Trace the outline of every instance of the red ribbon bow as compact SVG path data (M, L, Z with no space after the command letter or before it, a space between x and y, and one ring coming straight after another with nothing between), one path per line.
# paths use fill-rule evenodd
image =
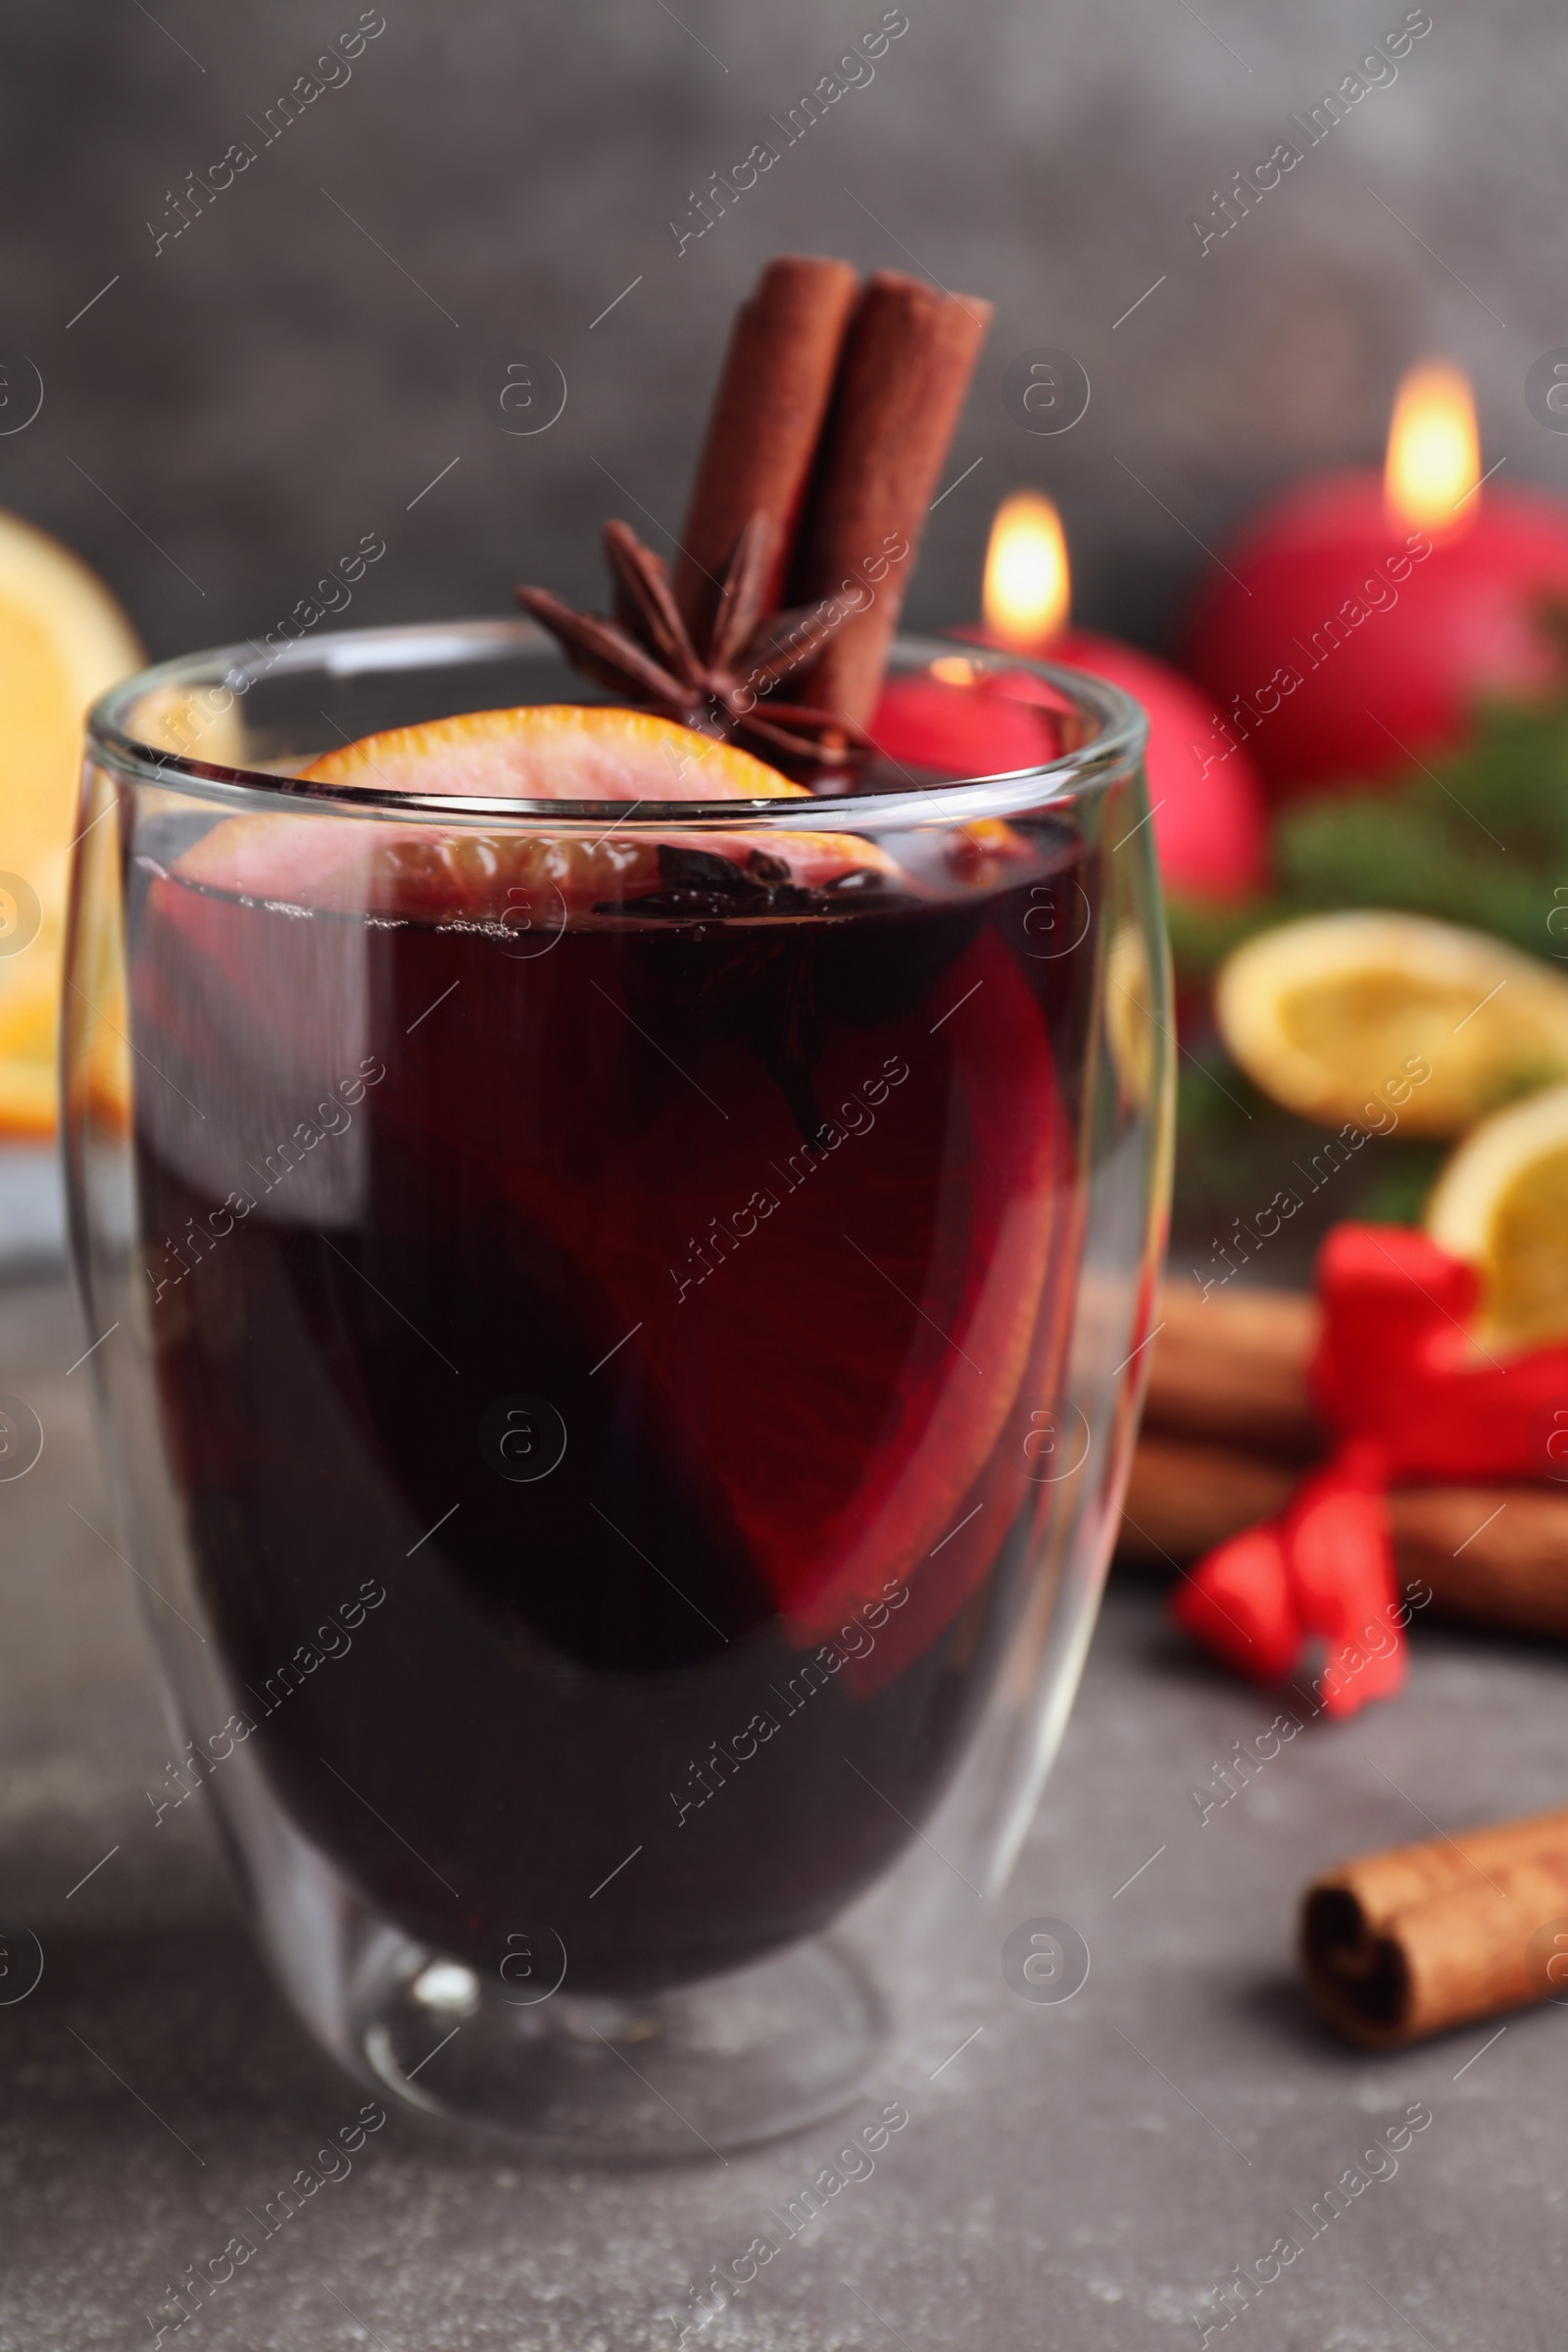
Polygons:
M1318 1690L1326 1712L1348 1716L1371 1698L1392 1695L1404 1682L1406 1607L1399 1598L1386 1498L1390 1485L1534 1480L1568 1474L1568 1347L1544 1348L1499 1360L1471 1331L1480 1287L1474 1269L1412 1229L1346 1223L1329 1233L1315 1267L1324 1327L1308 1379L1314 1406L1336 1443L1328 1461L1304 1478L1282 1515L1219 1544L1199 1562L1171 1604L1176 1622L1243 1674L1264 1684L1288 1679L1313 1641L1327 1645Z

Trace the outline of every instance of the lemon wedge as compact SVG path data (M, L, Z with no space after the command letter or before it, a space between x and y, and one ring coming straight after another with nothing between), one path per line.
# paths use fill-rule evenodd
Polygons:
M1231 954L1216 979L1215 1011L1222 1038L1236 1061L1264 1093L1287 1108L1324 1124L1387 1130L1393 1105L1405 1132L1431 1136L1459 1134L1509 1097L1568 1076L1568 977L1486 934L1403 913L1360 911L1302 918L1259 935Z
M1483 1335L1504 1344L1536 1346L1568 1338L1568 1084L1544 1091L1483 1121L1452 1154L1430 1199L1426 1222L1430 1237L1452 1254L1469 1261L1481 1275Z
M0 793L0 1138L47 1139L55 1127L57 1030L67 877L81 767L83 716L91 703L111 684L141 664L143 655L127 620L97 578L59 543L11 514L0 514L0 711L4 712Z

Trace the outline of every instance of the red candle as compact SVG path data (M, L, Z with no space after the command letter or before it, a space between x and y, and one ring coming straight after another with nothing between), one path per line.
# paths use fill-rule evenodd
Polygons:
M1223 570L1201 601L1188 643L1190 666L1226 712L1209 748L1218 760L1245 744L1278 800L1404 769L1413 758L1462 740L1477 697L1490 692L1530 695L1548 687L1561 661L1540 614L1544 599L1568 595L1568 505L1544 491L1482 486L1473 406L1465 378L1445 365L1428 364L1409 372L1396 401L1386 472L1350 471L1310 478L1268 507L1222 555Z
M993 528L986 568L984 628L957 632L993 647L1049 659L1099 676L1133 696L1150 717L1148 771L1153 831L1166 888L1187 897L1231 902L1264 887L1267 877L1266 826L1261 791L1245 749L1215 756L1220 716L1203 693L1155 658L1113 639L1069 627L1069 565L1059 518L1050 500L1022 492L1004 502ZM927 675L891 680L870 731L893 758L963 770L1022 766L1041 757L1041 728L1033 705L1052 702L1050 691L1022 670L986 680L984 699L954 689L972 684L969 663L957 656L937 662Z

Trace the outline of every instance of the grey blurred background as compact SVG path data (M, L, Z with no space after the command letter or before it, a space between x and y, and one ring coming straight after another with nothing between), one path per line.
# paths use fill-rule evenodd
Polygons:
M910 617L935 624L974 614L987 523L1004 491L1030 482L1058 497L1075 550L1080 618L1167 643L1217 541L1262 493L1309 465L1377 457L1397 371L1427 350L1458 358L1478 381L1485 462L1568 485L1568 443L1532 420L1522 391L1530 361L1568 336L1563 110L1568 31L1550 0L1432 1L1433 28L1231 233L1201 254L1190 221L1406 16L1401 2L1190 0L907 0L908 31L710 229L678 254L671 220L693 226L692 194L739 162L884 14L877 0L793 0L789 9L716 0L381 0L385 24L341 80L264 145L266 112L361 15L359 0L4 1L0 350L32 361L45 386L37 419L0 437L0 502L66 537L113 583L155 654L269 629L367 532L388 542L345 617L357 621L501 609L518 577L598 601L597 521L620 512L662 547L677 527L729 313L769 254L800 248L921 271L997 303L997 320L949 471L975 467L934 514ZM1093 380L1090 411L1070 433L1037 438L1007 417L1000 385L1008 359L1041 344L1068 349ZM497 352L544 349L569 386L560 421L531 438L499 429ZM257 160L176 238L174 196L244 139Z

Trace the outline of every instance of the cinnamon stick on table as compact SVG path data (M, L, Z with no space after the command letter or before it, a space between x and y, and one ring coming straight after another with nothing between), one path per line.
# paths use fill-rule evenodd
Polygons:
M684 528L674 582L676 600L697 646L710 643L722 582L744 526L759 513L774 527L772 555L760 610L776 608L858 284L855 270L844 261L786 255L768 264L756 290L736 315Z
M1179 1563L1195 1559L1221 1542L1278 1514L1289 1500L1298 1480L1298 1468L1235 1448L1195 1442L1145 1429L1137 1442L1125 1501L1118 1549L1124 1558L1152 1561L1164 1556Z
M1171 1281L1160 1292L1144 1416L1145 1424L1202 1440L1247 1447L1280 1459L1308 1460L1326 1449L1326 1437L1311 1408L1306 1375L1321 1326L1321 1310L1307 1294L1257 1288L1205 1298L1187 1281Z
M1306 1891L1301 1919L1301 1954L1316 2007L1340 2032L1366 2047L1391 2049L1457 2025L1548 1998L1568 1999L1568 1811L1557 1811L1362 1857L1319 1878Z
M1387 1497L1396 1565L1404 1592L1417 1592L1446 1614L1510 1632L1568 1640L1568 1493L1545 1486L1454 1487L1396 1489ZM1189 1561L1283 1509L1296 1486L1298 1467L1246 1452L1146 1429L1136 1446L1118 1544L1119 1556L1130 1561Z
M797 699L835 711L862 727L871 717L928 510L993 309L979 299L949 294L910 276L885 270L869 278L849 327L835 398L798 540L788 592L791 603L844 596L857 608L811 669L785 689Z
M1328 1452L1331 1440L1312 1416L1305 1377L1320 1319L1316 1303L1302 1295L1257 1288L1201 1298L1186 1283L1172 1282L1160 1297L1142 1432L1135 1453L1118 1548L1124 1559L1186 1562L1283 1508L1304 1465ZM1396 1567L1406 1591L1420 1589L1443 1612L1515 1632L1568 1639L1568 1488L1544 1484L1396 1488L1388 1497Z

